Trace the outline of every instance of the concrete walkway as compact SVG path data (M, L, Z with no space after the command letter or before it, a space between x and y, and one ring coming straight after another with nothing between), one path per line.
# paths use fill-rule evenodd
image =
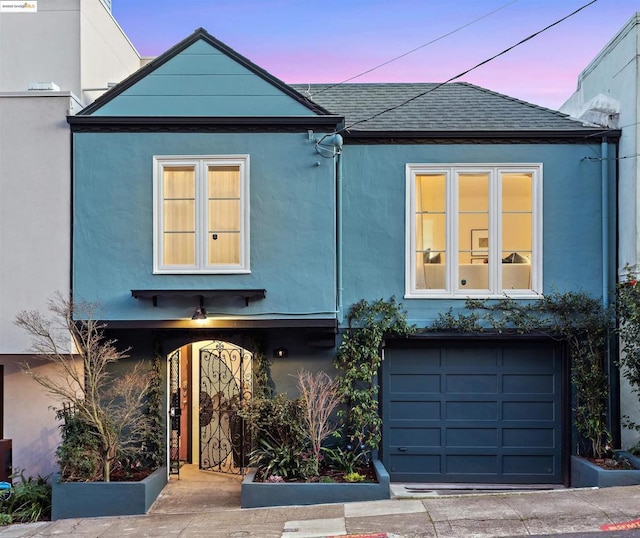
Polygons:
M0 529L0 537L135 537L173 538L206 537L312 538L352 535L407 538L430 537L482 537L548 535L579 532L599 532L602 525L632 521L640 519L640 486L598 489L567 489L544 491L523 491L462 494L451 491L424 491L412 494L400 486L394 486L394 491L408 498L357 503L254 509L239 509L239 477L219 477L185 468L180 480L171 480L147 515L63 520L52 522L11 526Z

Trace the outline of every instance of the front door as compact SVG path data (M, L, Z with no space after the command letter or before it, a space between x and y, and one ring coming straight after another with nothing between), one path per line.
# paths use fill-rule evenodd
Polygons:
M199 396L200 462L200 469L211 470L233 474L242 474L247 464L247 439L244 422L238 413L241 403L251 398L252 391L252 354L245 349L227 342L213 341L201 348L199 353L200 371Z

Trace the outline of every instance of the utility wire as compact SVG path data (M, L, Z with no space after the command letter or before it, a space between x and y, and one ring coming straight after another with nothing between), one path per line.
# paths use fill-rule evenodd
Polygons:
M357 125L367 122L380 116L386 113L397 109L427 94L432 92L448 83L453 81L496 59L501 56L563 22L586 8L600 0L591 0L591 1L565 16L542 29L532 34L513 45L493 56L454 76L428 90L408 99L397 105L390 107L367 118L355 122L335 132L347 131Z
M337 83L321 89L310 95L311 98L319 94L346 83L361 77L389 64L413 53L421 49L448 37L466 28L483 19L488 17L509 6L519 1L520 0L512 0L506 4L459 27L430 41L408 51L398 56L392 58L363 72Z

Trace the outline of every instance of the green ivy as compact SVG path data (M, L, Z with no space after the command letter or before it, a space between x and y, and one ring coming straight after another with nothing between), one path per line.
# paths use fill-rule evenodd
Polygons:
M152 361L151 376L151 380L146 394L145 403L145 413L149 418L149 427L143 440L144 448L143 452L144 457L143 466L150 469L156 469L165 464L165 440L163 436L164 426L163 403L164 395L161 366L164 361L164 357L159 341L154 342L154 356Z
M367 454L372 450L377 450L381 439L381 420L378 404L379 385L376 378L381 360L381 346L384 338L388 336L407 336L415 331L415 327L408 325L406 313L393 297L388 301L380 299L372 303L362 300L352 306L347 317L348 327L342 339L334 364L341 373L339 377L340 387L346 405L338 413L342 421L342 434L351 446L358 447Z
M632 391L640 398L640 286L638 282L638 270L627 267L627 275L617 286L616 308L618 319L618 332L620 339L620 355L619 364L623 376L628 381ZM640 424L632 421L625 416L624 425L629 428L640 431Z
M571 362L571 379L575 391L574 418L575 427L582 440L587 443L585 450L587 456L601 457L608 451L611 438L606 422L608 393L608 381L605 363L607 345L611 331L613 318L610 311L604 308L601 302L584 293L568 292L550 294L528 302L517 301L510 298L495 301L489 300L466 300L464 312L455 315L452 309L438 316L430 330L445 330L469 333L479 333L487 331L502 334L541 334L558 341L566 342ZM640 365L640 348L638 348L638 365Z

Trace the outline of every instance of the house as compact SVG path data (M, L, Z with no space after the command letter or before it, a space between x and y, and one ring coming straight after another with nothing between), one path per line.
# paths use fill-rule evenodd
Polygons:
M635 13L629 20L585 68L578 78L576 91L559 110L579 119L583 118L608 128L620 128L619 153L610 156L617 163L619 178L618 194L619 234L619 245L617 263L617 273L624 278L628 266L637 266L640 262L640 253L638 249L638 239L640 227L640 213L637 206L638 187L639 121L640 113L638 109L639 89L638 79L640 72L640 13ZM632 392L626 380L622 377L620 381L620 413L636 422L640 421L637 394ZM622 429L622 447L629 447L640 441L640 433L632 430Z
M27 362L43 371L47 366L31 353L31 338L13 323L22 310L47 311L47 301L58 291L68 296L70 288L71 258L71 187L70 183L71 145L66 117L77 112L105 91L110 83L116 83L140 67L141 59L112 16L109 2L78 0L41 0L33 3L3 2L0 8L0 439L0 479L5 479L13 467L28 476L47 475L55 470L54 453L59 441L58 424L50 407L57 403L21 371L20 364Z
M73 252L72 287L75 298L100 302L110 334L142 361L160 357L167 368L168 444L172 464L183 458L206 469L237 473L240 460L228 404L251 395L251 372L269 360L276 391L295 393L293 376L300 368L333 371L332 363L350 305L362 299L401 298L411 322L424 327L449 308L460 309L466 297L534 299L550 291L581 290L608 302L615 277L615 166L605 156L615 153L618 133L469 84L400 84L286 85L200 28L68 120L73 140ZM568 360L559 345L522 337L461 340L439 333L386 343L381 374L383 430L381 458L395 481L565 483L570 445Z

